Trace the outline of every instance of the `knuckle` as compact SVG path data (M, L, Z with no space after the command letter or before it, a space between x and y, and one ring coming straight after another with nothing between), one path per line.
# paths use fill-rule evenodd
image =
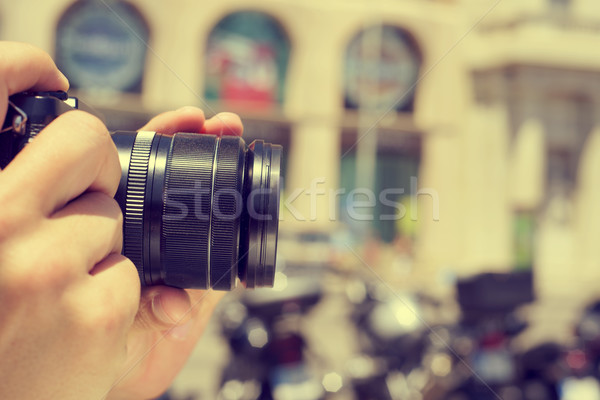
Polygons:
M117 227L120 232L122 230L123 222L124 217L121 208L118 203L114 198L107 196L106 195L107 202L107 206L109 210L110 215L117 223Z
M123 239L123 235L124 217L119 206L116 202L114 202L116 209L115 215L116 217L116 227L114 240L118 242L122 245Z
M107 129L100 119L93 115L87 112L80 110L72 110L65 114L74 119L81 125L87 128L91 132L95 134L101 135L107 135L108 133Z
M83 334L96 336L117 337L126 333L133 323L139 307L139 294L136 295L136 289L135 284L128 285L127 282L121 282L117 285L95 285L93 292L87 299L85 303L79 302L73 306L78 307L81 315L80 328ZM122 274L119 280L128 280L132 274ZM139 280L137 284L139 291Z
M111 192L114 194L121 178L121 167L116 147L106 126L98 117L80 110L74 110L67 113L66 115L70 114L76 119L80 142L84 147L86 153L94 156L93 158L99 161L103 166L103 177Z
M23 287L29 284L28 274L24 273L24 269L20 268L7 268L2 271L0 282L0 291L8 298L14 298L16 294L20 293L23 295L28 292ZM17 298L21 298L20 294Z
M117 201L111 196L103 192L94 191L85 193L82 197L86 199L86 206L92 205L96 210L100 210L101 213L106 216L114 219L118 221L123 218L121 209Z
M133 321L139 310L140 305L141 285L137 269L133 262L126 257L122 257L123 259L121 263L123 268L128 272L121 275L122 284L121 287L126 291L123 295L122 300L119 306L122 313L122 317L130 321Z
M10 201L4 201L1 199L2 195L0 195L0 203L3 207L2 213L0 213L0 244L14 236L16 232L24 227L25 223L29 218L26 212L24 212L24 207L14 207Z
M106 147L112 143L107 127L104 124L99 118L89 113L79 110L72 110L60 116L64 119L69 119L68 123L69 123L76 127L79 131L78 133L81 139L89 140L92 145L98 150L98 146L102 146Z
M111 236L107 238L113 243L116 243L122 246L123 234L123 221L124 219L122 211L116 200L105 193L101 192L90 192L85 195L88 201L89 201L94 205L94 209L101 211L102 215L109 218L113 227Z
M48 248L44 250L38 249L35 250L31 249L27 256L27 265L20 268L17 281L15 285L26 293L42 293L50 291L60 292L64 288L71 282L77 269L75 264L79 261L74 259L73 253L68 251L62 252L58 252L54 249Z
M123 304L116 301L113 291L105 289L98 289L95 295L95 299L94 304L85 311L86 316L83 318L82 327L88 334L111 336L119 335L125 331L131 324L133 317L130 309Z
M88 334L103 335L101 336L111 337L118 334L123 331L124 325L124 319L119 316L118 307L112 307L109 309L104 302L104 304L98 307L96 311L91 314L93 318L89 318L84 328L85 328Z
M7 291L19 291L23 293L45 292L62 288L71 281L77 270L81 269L80 264L85 262L85 258L72 247L66 246L61 241L60 235L48 235L48 229L52 221L32 217L27 208L13 201L3 201L0 194L0 203L4 205L0 215L0 286Z
M124 241L123 232L123 216L120 209L117 205L118 210L116 222L116 227L113 231L113 234L111 238L113 244L115 244L117 253L121 253L123 249L123 239Z
M122 234L123 225L124 217L121 209L119 205L115 199L106 195L106 201L107 213L115 222L116 226L115 233L118 236L114 238L116 239L121 238Z
M141 294L141 284L139 274L136 265L129 259L125 257L125 262L129 269L128 279L129 281L127 286L130 288L130 292L133 300L131 302L131 311L134 315L137 311L139 305L139 301Z
M77 316L77 328L81 333L87 337L93 337L106 334L111 329L117 325L115 314L109 310L113 307L112 300L106 296L102 296L101 291L96 288L93 299L86 302L72 304L70 307L74 310L73 314Z
M53 292L60 293L65 286L71 281L71 277L65 261L47 254L42 255L29 253L27 257L17 257L26 261L23 263L14 263L8 268L7 268L0 281L1 290L5 293L19 293L23 295L39 294Z
M24 206L22 202L18 200L21 194L16 186L8 180L4 180L0 182L0 247L4 241L16 236L20 232L30 228L39 221L37 212L28 207Z

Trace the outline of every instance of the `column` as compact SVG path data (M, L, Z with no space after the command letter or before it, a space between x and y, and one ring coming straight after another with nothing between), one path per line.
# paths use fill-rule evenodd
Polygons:
M293 121L285 186L283 196L285 201L282 208L282 229L307 230L328 230L333 228L337 219L337 204L339 200L335 193L339 186L340 164L340 117L343 105L341 96L343 52L339 38L339 30L325 16L311 16L312 23L310 29L296 29L294 38L288 78L288 97L286 101L286 113Z
M507 115L504 106L498 104L491 106L474 106L468 119L468 124L463 139L464 158L462 160L464 171L464 179L461 192L460 218L465 234L464 257L461 262L459 274L464 275L480 273L486 271L505 271L511 269L511 261L512 217L507 190L508 172L508 144L509 134L507 124Z

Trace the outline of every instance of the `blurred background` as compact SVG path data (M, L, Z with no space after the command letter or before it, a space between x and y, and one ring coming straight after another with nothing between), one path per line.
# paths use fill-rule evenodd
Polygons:
M244 122L247 142L257 137L285 146L277 279L275 290L229 294L190 361L168 395L175 399L388 399L600 399L596 378L600 361L600 308L594 302L600 295L600 57L600 8L595 0L384 0L360 1L222 0L216 1L0 0L0 39L30 42L48 51L71 82L71 92L100 113L111 130L136 130L155 114L186 105L202 107L208 116L224 111L238 112Z

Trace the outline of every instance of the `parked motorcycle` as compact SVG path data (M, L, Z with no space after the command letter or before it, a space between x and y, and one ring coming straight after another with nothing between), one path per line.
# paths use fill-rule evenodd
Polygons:
M318 277L296 276L287 268L287 275L281 275L276 278L280 286L269 290L246 291L223 307L220 317L220 322L223 335L227 340L231 351L231 360L223 372L221 388L217 398L221 400L320 400L324 398L324 390L321 377L311 368L306 359L307 343L301 329L302 318L319 302L323 294Z
M372 400L421 399L421 393L427 383L427 373L423 365L423 357L428 344L428 325L424 318L418 296L414 294L393 292L389 287L377 282L366 282L357 280L349 284L348 291L348 298L354 308L350 316L357 330L361 350L361 354L348 363L348 373L356 399Z

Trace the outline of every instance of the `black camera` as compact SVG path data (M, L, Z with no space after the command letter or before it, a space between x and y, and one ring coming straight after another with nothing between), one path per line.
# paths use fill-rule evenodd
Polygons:
M272 286L274 281L279 213L280 173L282 147L258 140L247 146L240 137L184 133L169 135L146 131L132 132L117 131L111 134L119 153L122 171L119 187L115 198L123 212L123 252L137 267L142 285L162 284L182 288L211 288L228 291L235 287L238 277L247 288ZM23 92L10 97L8 110L0 137L0 167L4 168L44 127L61 114L79 107L78 100L64 92Z

